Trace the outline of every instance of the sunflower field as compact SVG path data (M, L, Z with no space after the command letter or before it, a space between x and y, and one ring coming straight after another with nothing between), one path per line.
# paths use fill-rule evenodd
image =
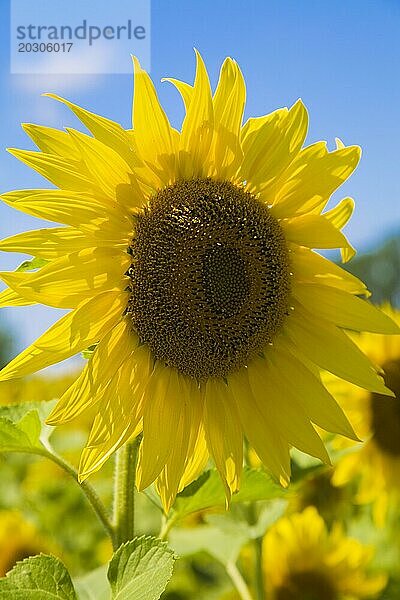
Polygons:
M361 143L320 141L315 103L299 99L256 116L251 112L258 87L233 57L221 60L216 78L197 49L192 80L164 77L182 111L179 123L164 106L158 84L136 56L132 56L133 103L127 126L51 91L41 101L68 116L66 125L22 123L29 149L7 148L10 156L35 172L30 186L23 184L0 194L1 206L9 217L1 231L0 317L0 600L396 600L400 600L400 362L399 238L395 229L369 251L357 255L351 239L351 218L364 211L356 178L349 181L362 159ZM29 314L57 314L34 341L19 340L11 322L14 313L28 329ZM373 221L381 210L375 203Z

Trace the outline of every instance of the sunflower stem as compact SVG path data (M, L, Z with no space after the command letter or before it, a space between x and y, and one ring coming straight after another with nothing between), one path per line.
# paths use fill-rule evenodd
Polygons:
M123 445L118 451L116 458L114 498L114 538L113 543L115 551L122 544L134 538L135 534L135 490L136 470L138 455L138 451L141 439L140 435L134 440Z
M249 590L246 583L241 574L239 570L234 562L228 562L226 565L226 571L234 585L241 599L242 600L253 600Z

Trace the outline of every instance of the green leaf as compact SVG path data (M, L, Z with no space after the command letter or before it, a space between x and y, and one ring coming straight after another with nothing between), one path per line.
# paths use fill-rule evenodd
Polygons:
M32 452L45 450L45 445L52 430L42 423L53 405L53 403L37 403L31 402L17 405L5 406L0 406L0 452Z
M209 470L204 473L194 482L187 487L178 495L173 507L174 514L171 518L178 520L192 513L209 508L221 506L225 506L226 501L223 486L218 473L216 470ZM256 469L244 468L240 490L238 493L232 496L231 503L234 504L244 502L250 502L262 500L270 500L276 498L284 497L288 494L284 489L273 481L264 471Z
M177 554L181 556L189 556L201 552L205 552L212 556L225 565L231 562L236 562L241 549L250 537L245 525L242 523L236 527L222 529L218 526L210 525L198 526L194 528L177 528L171 531L170 536L170 544Z
M0 600L77 600L77 598L70 576L64 565L59 560L54 557L43 554L28 558L18 563L5 577L0 579Z
M158 600L171 577L175 558L173 553L168 547L166 543L154 538L142 536L131 541L121 546L114 555L111 561L108 573L108 578L110 582L112 591L112 600Z
M17 267L16 272L23 272L38 269L47 264L49 261L45 259L36 257L29 260L27 260L22 263Z
M82 357L85 359L89 359L93 354L97 346L97 344L93 344L81 352Z
M107 579L107 566L102 566L74 580L74 584L79 600L109 600L110 598L111 592L109 583Z

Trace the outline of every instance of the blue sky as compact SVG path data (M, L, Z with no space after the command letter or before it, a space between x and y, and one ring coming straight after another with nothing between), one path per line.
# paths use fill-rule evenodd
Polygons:
M177 92L167 83L159 83L162 76L172 76L192 82L194 73L194 46L200 50L207 64L212 82L215 86L221 61L229 54L238 61L246 78L248 97L246 116L261 115L302 98L310 112L309 143L324 138L333 147L335 135L347 144L356 143L363 147L363 158L358 170L335 197L354 196L357 202L356 213L347 229L351 240L359 250L367 250L398 230L400 218L399 131L400 82L398 75L400 60L400 3L396 0L341 0L333 2L306 0L232 0L153 0L151 42L152 74L164 105L174 124L179 126L183 112ZM46 187L46 182L4 151L7 146L33 148L20 127L20 122L32 122L57 127L78 126L66 108L39 94L45 91L56 92L90 109L129 126L133 82L129 75L26 76L9 74L9 8L7 0L0 0L0 105L1 109L0 192L26 187ZM53 321L58 313L51 309L3 309L3 315L20 335L18 345L31 341ZM0 237L40 226L37 221L0 205ZM14 268L23 258L2 254L0 258L0 271Z

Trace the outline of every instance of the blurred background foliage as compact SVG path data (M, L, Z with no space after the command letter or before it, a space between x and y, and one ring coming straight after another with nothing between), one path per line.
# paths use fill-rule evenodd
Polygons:
M400 598L400 507L397 500L390 503L383 527L375 524L371 505L359 503L356 496L356 481L338 488L332 482L333 470L297 452L293 456L293 481L288 494L283 500L259 501L253 506L246 502L233 505L227 513L221 506L195 512L182 519L172 533L170 542L181 557L176 564L173 577L162 597L166 600L234 600L239 598L224 567L224 552L237 548L237 564L251 588L251 575L254 568L254 541L244 535L245 526L249 529L249 509L253 510L254 529L260 541L264 534L282 514L293 515L314 505L329 531L340 521L344 534L374 548L373 556L366 568L366 576L387 576L387 583L371 597L381 600L395 600ZM76 483L56 465L46 460L18 454L0 454L0 577L4 575L18 559L41 552L52 553L61 558L74 577L95 569L109 560L112 553L111 545ZM344 267L365 281L373 293L371 300L378 304L389 302L394 306L400 307L400 237L393 237L376 249L357 257ZM11 382L0 383L0 405L27 401L49 401L60 396L75 377L74 373L62 373L57 375L40 375ZM56 449L73 464L77 465L91 416L56 430L52 440ZM154 492L139 495L136 508L138 533L158 535L162 524L162 514ZM91 480L97 491L108 507L112 505L113 460L111 459ZM13 356L13 333L4 321L0 319L0 367ZM340 452L332 444L329 449L334 462L340 460Z

